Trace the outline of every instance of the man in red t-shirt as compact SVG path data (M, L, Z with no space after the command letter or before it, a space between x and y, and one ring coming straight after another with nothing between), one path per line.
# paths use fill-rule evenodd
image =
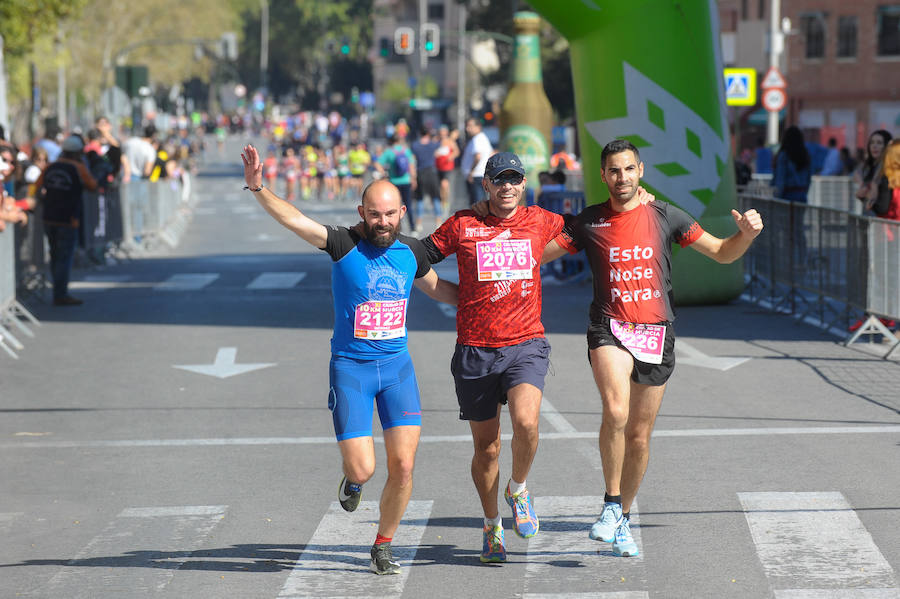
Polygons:
M503 531L498 505L500 430L501 405L508 402L513 429L512 447L513 455L512 475L503 495L512 509L517 535L527 538L537 533L539 525L525 481L537 449L540 405L550 350L541 321L541 292L540 265L544 247L562 231L563 218L534 206L519 206L526 185L522 161L512 152L497 153L488 160L482 185L488 196L489 213L484 217L469 209L457 212L423 242L432 264L456 252L459 272L459 297L457 311L457 344L451 365L462 419L469 421L474 443L472 474L484 511L482 562L505 562Z
M743 255L764 226L759 214L752 209L743 214L731 210L739 232L724 240L705 232L691 216L676 206L661 201L643 205L636 194L644 170L637 148L625 140L614 140L601 153L601 177L610 190L609 201L588 207L567 223L563 233L547 246L543 261L584 249L592 270L594 290L588 333L588 357L604 407L599 442L606 488L605 504L589 535L594 539L613 543L614 555L635 556L640 552L629 530L629 511L647 467L650 437L667 381L675 366L671 274L671 243L689 246L720 263L730 263Z

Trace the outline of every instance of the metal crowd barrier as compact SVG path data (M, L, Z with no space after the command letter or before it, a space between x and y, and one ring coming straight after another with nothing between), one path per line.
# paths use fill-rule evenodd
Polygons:
M16 351L22 350L24 346L14 333L34 337L33 333L26 322L40 327L38 320L23 306L16 300L16 233L14 229L18 226L9 223L4 231L0 232L0 349L14 359L18 358Z
M848 176L822 176L816 175L811 178L811 182L808 194L808 205L813 206L831 208L859 215L863 210L862 202L855 198L856 186L852 178ZM774 190L771 186L772 175L768 174L754 175L752 179L746 186L739 188L739 192L760 197L774 197Z
M109 185L95 192L84 192L80 245L75 259L81 264L103 264L108 256L135 256L155 249L162 243L175 248L186 228L194 199L189 172L185 172L180 179L153 182L137 180L121 186ZM16 299L26 295L42 300L44 292L50 285L47 273L48 269L40 203L25 227L9 224L0 235L0 350L17 359L16 351L25 348L16 335L34 336L28 324L39 326L39 321Z
M551 276L559 281L572 282L584 280L590 273L584 253L580 252L575 255L566 255L554 261L542 266L542 277ZM557 191L541 193L537 200L537 205L551 212L564 215L578 215L585 207L585 197L583 191Z
M849 345L864 334L881 334L889 343L886 359L900 344L880 319L900 320L900 223L850 213L844 210L802 204L744 193L737 196L741 212L754 208L764 216L765 229L744 258L747 293L753 302L765 301L774 310L788 311L803 318L813 315L821 323L846 329L854 312L868 315L864 325L844 342Z

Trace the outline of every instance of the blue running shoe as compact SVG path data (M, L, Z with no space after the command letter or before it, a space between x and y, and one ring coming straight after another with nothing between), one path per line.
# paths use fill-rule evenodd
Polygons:
M485 525L483 529L483 549L479 560L484 563L501 563L506 561L506 555L504 543L504 530L502 525L494 526Z
M529 538L534 536L538 533L539 527L539 521L535 513L532 501L527 489L515 495L510 494L509 486L507 485L504 495L507 502L512 509L512 513L514 521L514 529L517 535L523 538Z
M614 555L625 557L635 557L639 555L639 550L633 538L630 528L630 521L623 518L621 522L615 531L615 536L612 547Z
M589 534L591 539L606 542L614 542L615 532L619 525L622 518L622 506L617 503L605 502L598 520L592 527Z

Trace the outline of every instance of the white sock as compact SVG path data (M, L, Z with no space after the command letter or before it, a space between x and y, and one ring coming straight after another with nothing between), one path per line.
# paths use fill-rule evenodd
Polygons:
M491 527L502 526L502 518L498 513L498 516L492 519L485 517L484 520L484 525Z
M520 483L511 478L510 479L508 484L508 488L511 495L515 495L520 493L526 489L526 480Z

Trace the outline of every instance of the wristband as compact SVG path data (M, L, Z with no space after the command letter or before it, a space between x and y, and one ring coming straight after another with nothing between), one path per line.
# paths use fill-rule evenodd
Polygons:
M252 192L258 192L262 190L263 189L263 185L260 185L258 188L254 189L250 188L250 187L246 185L242 188L245 190L249 190Z

